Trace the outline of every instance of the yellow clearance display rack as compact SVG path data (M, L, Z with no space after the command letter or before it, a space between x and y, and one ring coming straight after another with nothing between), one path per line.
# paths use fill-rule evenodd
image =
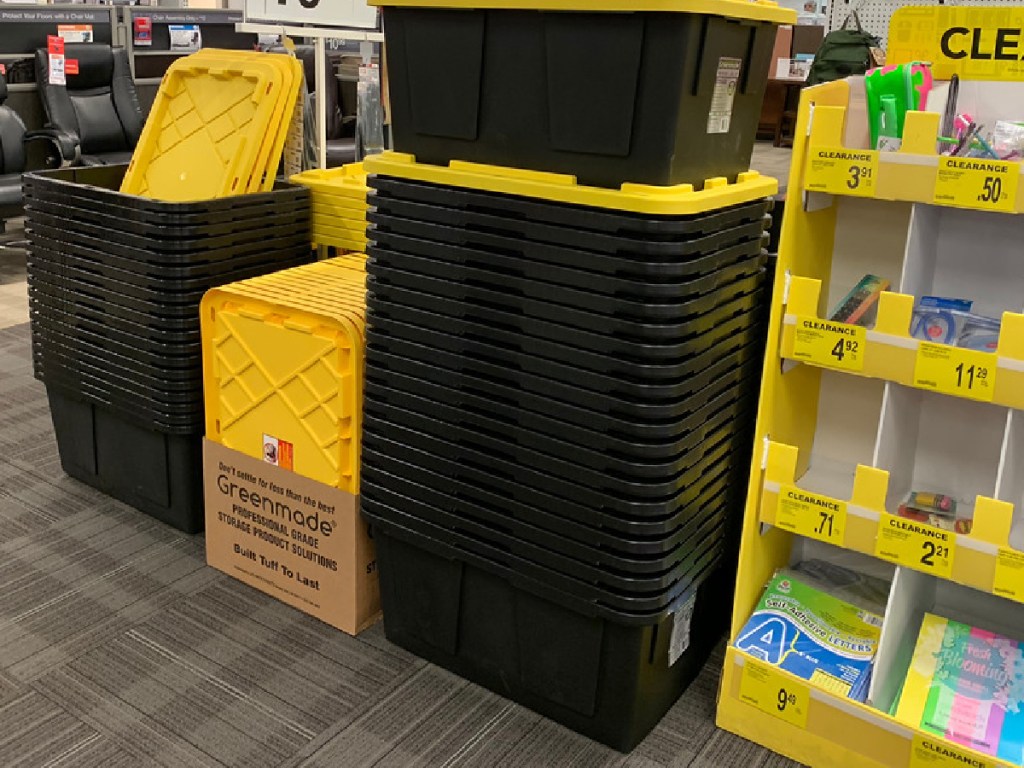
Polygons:
M881 153L868 148L863 86L851 79L805 89L800 105L756 431L756 446L747 499L731 634L719 696L718 725L815 768L991 767L1011 764L904 724L887 714L898 696L924 613L966 613L982 625L1024 639L1024 634L1024 446L1024 269L1019 254L1024 235L1022 163L942 157L937 153L940 112L908 112L900 150ZM893 579L866 705L834 694L738 650L734 644L774 572L809 555L891 569ZM889 63L930 60L937 80L959 75L961 109L1001 117L1024 102L1024 64L1006 48L1024 30L1024 8L900 8L890 23ZM985 352L917 340L909 332L916 296L972 296L1002 320L996 350ZM907 524L894 515L909 489L944 487L974 514L970 535ZM871 329L827 321L827 313L865 273L889 279ZM945 98L944 83L936 82L937 105Z

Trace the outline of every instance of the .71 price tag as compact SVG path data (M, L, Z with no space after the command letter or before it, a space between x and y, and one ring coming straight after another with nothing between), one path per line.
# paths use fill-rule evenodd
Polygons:
M954 533L931 526L887 514L881 514L875 548L875 556L903 566L944 578L951 578L956 545Z
M809 362L817 365L849 371L862 371L864 366L864 353L866 346L866 331L864 327L843 323L823 320L807 316L797 316L792 357L797 360Z
M793 485L784 485L780 487L775 521L776 527L839 546L843 547L847 516L847 503L839 500L805 491Z
M744 702L752 705L764 712L800 728L806 729L810 696L807 686L783 676L775 668L746 658L740 684L740 699Z
M805 188L810 191L841 195L873 197L875 193L875 186L878 174L879 154L877 150L859 150L853 151L840 148L819 148L810 150L809 161L805 176Z
M969 158L940 157L933 201L940 204L1007 212L1014 212L1020 173L1018 165L1004 161Z
M914 384L919 387L947 394L989 402L993 400L995 388L996 356L992 353L964 349L921 341L915 361Z

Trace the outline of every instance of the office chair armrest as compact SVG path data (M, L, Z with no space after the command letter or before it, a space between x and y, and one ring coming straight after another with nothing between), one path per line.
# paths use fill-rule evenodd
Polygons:
M56 128L49 127L25 133L24 139L26 143L37 140L43 140L49 142L52 148L56 150L56 160L59 160L59 167L65 167L78 164L81 159L81 149L78 137L72 134L64 132Z

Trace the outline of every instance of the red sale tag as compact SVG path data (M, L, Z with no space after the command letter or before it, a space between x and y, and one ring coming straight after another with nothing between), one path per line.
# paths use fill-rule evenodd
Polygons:
M48 53L52 55L64 55L65 50L64 39L58 36L50 35L47 37L48 47Z
M79 74L79 61L76 59L65 59L65 75L75 75Z

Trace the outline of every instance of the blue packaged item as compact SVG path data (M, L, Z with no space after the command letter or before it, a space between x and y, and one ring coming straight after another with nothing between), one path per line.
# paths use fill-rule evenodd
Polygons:
M814 579L792 570L781 570L772 578L751 617L737 636L735 647L769 664L775 665L830 692L858 701L865 701L882 625L882 616L842 600L819 587Z

